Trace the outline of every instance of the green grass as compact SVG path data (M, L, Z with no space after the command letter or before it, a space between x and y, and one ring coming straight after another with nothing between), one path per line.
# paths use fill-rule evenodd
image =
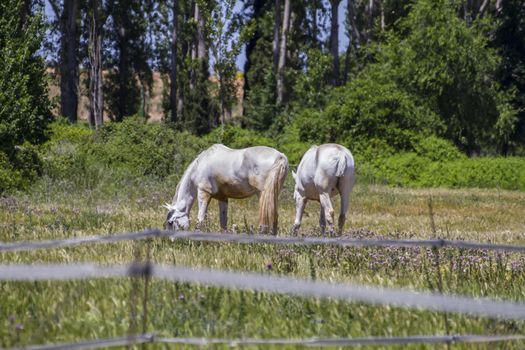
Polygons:
M370 306L358 303L247 292L152 280L148 305L148 330L164 336L249 337L347 337L445 334L447 318L451 334L525 334L525 323L399 308ZM86 245L70 248L0 254L0 263L60 263L92 261L101 264L128 263L136 259L143 259L149 243L153 261L159 263L286 275L324 280L401 287L416 290L437 290L438 270L434 253L425 249L306 247L188 242L159 239L150 242L126 242L102 245ZM525 193L494 190L402 189L358 184L353 194L345 236L424 238L437 236L458 239L524 244ZM79 340L123 335L141 329L143 283L127 279L58 282L0 283L0 346L5 347L28 344ZM96 189L81 190L65 182L58 183L46 179L33 185L32 191L0 199L0 241L51 239L140 230L151 227L161 227L166 214L161 205L173 196L175 190L168 185L153 181L138 182L120 191ZM445 249L440 252L439 268L445 292L473 296L485 296L525 302L525 259L519 255ZM229 227L237 233L256 226L256 200L230 201ZM280 234L286 234L293 222L294 212L290 183L286 184L280 207ZM309 203L300 234L317 235L318 203ZM212 203L206 230L219 230L217 205ZM521 348L523 343L510 342L481 346L477 348ZM428 204L431 195L437 232L431 231ZM454 349L473 347L469 345L454 345ZM435 348L417 345L412 348Z

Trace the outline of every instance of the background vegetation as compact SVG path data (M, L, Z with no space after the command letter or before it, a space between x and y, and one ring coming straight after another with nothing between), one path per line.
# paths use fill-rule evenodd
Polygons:
M304 153L313 143L338 142L348 147L356 158L358 183L352 195L347 235L354 237L422 238L439 237L524 244L525 178L525 6L522 0L389 0L305 1L97 0L0 0L0 241L14 241L63 238L161 227L166 213L160 206L170 199L187 164L201 151L217 141L236 148L258 145L273 146L286 154L293 168ZM167 336L252 337L330 337L441 334L524 334L524 323L307 298L298 298L153 281L151 287L150 329ZM446 250L438 257L432 250L249 246L159 240L149 243L154 262L237 270L438 291L441 282L445 293L495 297L524 303L525 260L520 255ZM0 283L0 347L125 335L136 328L141 309L132 294L143 287L125 278L108 281ZM91 246L22 253L0 253L1 263L75 262L124 263L144 258L146 242ZM231 202L229 228L233 233L254 231L256 199ZM292 177L288 177L281 195L279 232L286 235L293 221ZM148 122L148 105L155 73L163 79L163 121ZM301 235L317 235L318 206L308 207ZM219 230L217 209L213 203L205 230ZM59 81L60 95L51 101L47 90L51 78ZM341 46L337 18L343 16L348 47ZM83 95L90 107L87 122L78 118ZM235 71L236 58L241 50L246 57L242 75ZM430 196L437 230L432 230L428 213ZM520 343L499 343L505 349L520 348Z

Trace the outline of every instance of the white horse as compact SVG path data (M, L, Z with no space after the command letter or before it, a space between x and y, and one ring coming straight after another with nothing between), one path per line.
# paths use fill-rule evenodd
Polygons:
M259 228L265 232L271 227L273 234L277 233L278 214L277 213L278 197L288 170L288 161L285 155L270 147L260 146L236 150L217 143L204 151L189 165L177 187L172 203L164 206L169 210L166 225L168 229L187 229L189 225L189 214L195 199L198 199L198 227L204 222L209 203L212 198L219 200L220 224L224 231L227 227L227 207L229 198L245 198L256 194L259 198Z
M312 146L303 156L297 169L297 173L292 172L295 182L294 196L296 203L296 216L293 231L294 235L300 227L302 217L307 200L314 200L319 201L321 206L319 223L323 234L328 223L330 233L334 233L334 211L330 198L339 193L341 202L339 219L338 224L340 233L342 232L349 204L349 196L353 188L355 181L354 168L354 161L351 152L346 148L337 144L324 144L320 146Z

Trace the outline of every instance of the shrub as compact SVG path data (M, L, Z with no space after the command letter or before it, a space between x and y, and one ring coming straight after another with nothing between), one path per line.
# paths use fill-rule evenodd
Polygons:
M496 188L512 190L525 190L525 159L516 157L508 158L485 157L481 158L461 159L442 163L434 162L429 165L424 173L421 174L418 185L435 187L439 186L446 187L465 187Z
M178 178L182 173L187 165L203 149L207 146L206 142L187 133L178 133L162 124L153 123L149 124L145 123L144 119L136 117L128 117L121 123L113 123L107 124L100 130L96 132L90 130L83 126L53 124L51 128L52 132L51 139L41 148L45 159L46 174L52 178L72 180L79 186L96 186L104 182L113 186L121 181L134 181L146 178L154 179L167 178Z
M461 157L445 161L434 161L427 157L412 152L393 155L385 158L378 158L358 166L358 175L362 181L373 182L406 187L439 187L462 188L474 187L481 188L497 188L511 190L525 190L525 159L517 157L509 158L495 157L471 158Z
M22 181L22 177L19 171L13 168L12 164L10 163L8 158L6 154L0 151L0 193L21 187Z
M347 145L350 149L361 148L372 139L381 140L387 145L397 150L410 150L413 137L420 134L427 135L439 129L440 125L437 115L427 108L416 103L413 97L399 89L396 84L379 76L369 77L355 78L344 87L333 91L324 110L304 109L298 112L294 123L300 130L300 141L327 142L337 142Z
M462 159L466 158L464 154L456 147L454 146L452 142L436 136L431 135L426 137L418 136L413 139L412 146L416 154L423 157L427 158L433 161L448 161Z
M262 136L260 133L250 129L244 129L237 126L228 125L223 128L220 127L215 129L204 138L209 144L217 143L221 143L229 147L239 149L237 148L242 148L261 145L275 148L277 143L272 139Z

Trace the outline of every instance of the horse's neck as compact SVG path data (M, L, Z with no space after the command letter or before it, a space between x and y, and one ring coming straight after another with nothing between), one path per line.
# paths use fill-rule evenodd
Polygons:
M191 178L191 172L187 172L189 173L184 174L183 178L177 191L175 202L175 206L178 211L187 213L189 212L197 194L197 189Z

